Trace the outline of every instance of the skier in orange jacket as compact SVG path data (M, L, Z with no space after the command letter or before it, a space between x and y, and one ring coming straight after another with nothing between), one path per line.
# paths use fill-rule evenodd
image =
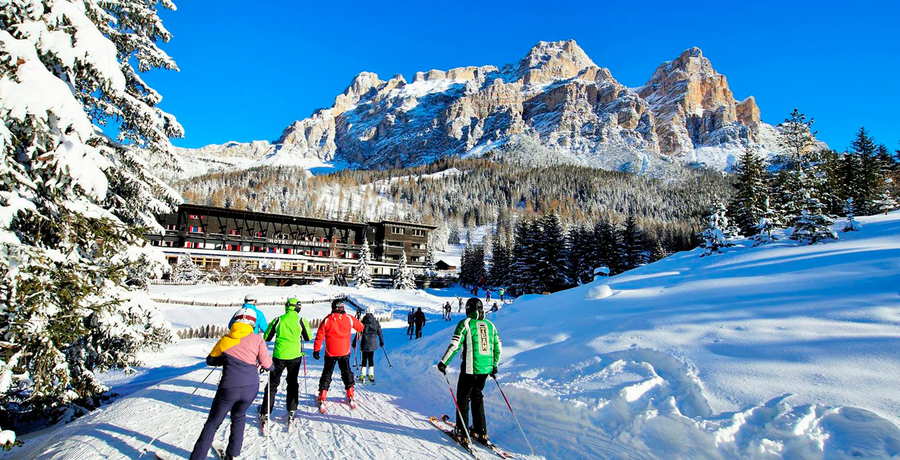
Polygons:
M313 357L318 361L324 341L325 355L322 375L319 384L319 393L317 401L320 406L325 401L331 382L335 364L339 366L347 394L348 404L353 405L354 391L354 376L350 367L351 341L353 330L361 333L364 329L364 325L352 315L346 315L344 306L343 299L335 299L332 303L332 313L324 319L318 328L315 340Z

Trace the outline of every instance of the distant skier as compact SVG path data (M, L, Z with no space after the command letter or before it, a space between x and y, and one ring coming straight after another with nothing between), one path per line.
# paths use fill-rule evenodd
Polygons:
M444 311L445 319L450 322L451 318L452 308L450 303L448 300L444 305Z
M427 320L424 314L419 307L414 316L415 328L415 334L417 339L422 337L422 330Z
M505 292L504 288L500 287L498 291L499 297L501 303L504 302L504 298Z
M306 319L299 316L301 306L298 299L292 297L286 301L284 314L274 319L269 325L265 335L265 341L268 342L275 338L274 353L274 369L269 376L269 384L264 393L263 402L260 407L260 415L266 418L274 406L275 398L283 371L287 368L287 392L286 403L288 414L288 420L292 419L297 408L299 399L299 374L305 353L302 352L302 341L311 341L312 335L310 327Z
M353 330L360 332L364 330L364 325L353 316L345 314L345 307L342 299L335 299L332 303L332 313L324 318L318 329L315 337L313 358L319 360L324 341L325 353L323 371L319 384L319 394L317 400L320 405L325 401L329 390L335 365L336 363L341 371L341 377L344 383L349 404L353 405L354 391L354 377L350 367L351 337Z
M415 318L415 312L413 308L411 308L408 314L408 324L407 335L409 335L410 339L412 339L414 330Z
M461 297L457 296L458 304L458 311L460 314L463 310L463 300Z
M257 297L252 294L245 295L245 297L243 306L235 314L228 324L229 330L234 323L236 318L242 309L247 308L251 309L255 312L256 318L256 323L253 332L260 334L263 334L266 330L268 326L265 316L261 310L256 306L257 302Z
M491 290L488 288L486 288L486 302L490 302L491 300Z
M499 310L497 302L494 302L491 309L492 313L495 313Z
M501 355L501 344L499 335L493 323L485 319L482 301L476 298L471 298L466 303L466 318L459 322L449 346L437 366L439 371L445 374L447 366L459 350L463 349L461 366L457 389L457 398L460 414L457 414L455 436L459 439L466 439L462 427L468 427L468 416L470 400L472 413L472 429L470 434L473 439L484 444L489 442L483 404L483 390L488 376L496 376Z
M229 442L225 451L227 459L237 457L242 449L246 412L256 397L259 387L259 372L257 366L266 370L272 370L273 364L262 336L252 333L258 320L253 309L243 308L236 313L228 334L222 337L217 343L206 359L208 366L223 366L223 372L207 419L190 455L191 460L206 459L212 445L216 432L227 414L231 414L231 428Z
M365 316L363 317L362 322L364 329L361 334L357 334L353 340L352 346L355 348L358 340L360 340L360 350L362 354L362 361L360 365L360 381L365 382L367 373L371 383L374 383L374 353L379 347L383 347L384 343L381 325L375 317L373 307L367 307Z

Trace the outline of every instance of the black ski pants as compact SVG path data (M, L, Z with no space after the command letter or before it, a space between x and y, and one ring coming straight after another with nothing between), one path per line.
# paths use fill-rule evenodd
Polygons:
M421 338L422 336L422 330L424 326L424 324L415 323L415 335L416 339Z
M350 355L338 357L331 357L326 355L324 358L323 371L319 384L319 391L329 390L332 379L332 375L334 371L335 364L339 365L342 380L346 390L354 386L354 375L350 367Z
M462 372L459 377L457 388L457 397L460 414L457 414L457 419L456 423L458 427L464 426L468 428L468 415L470 402L472 413L472 434L477 434L482 435L486 433L486 422L484 413L483 396L483 391L489 374L485 374L475 375Z
M361 367L370 366L374 366L374 351L362 351L362 360L360 365Z
M299 392L299 374L302 363L302 356L291 360L282 360L277 358L273 358L274 367L269 376L269 383L265 390L263 401L269 401L269 405L263 405L260 412L265 415L270 413L270 409L274 408L275 397L280 384L283 371L287 369L287 396L286 403L288 412L294 411L298 408Z

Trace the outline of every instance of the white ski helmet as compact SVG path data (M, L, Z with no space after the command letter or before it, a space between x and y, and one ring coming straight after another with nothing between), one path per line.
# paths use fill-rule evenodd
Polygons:
M242 323L250 325L255 326L257 321L256 313L253 309L249 308L241 308L234 314L232 319L234 323Z
M244 302L249 304L256 305L257 301L257 297L253 294L249 294L245 296L244 301Z

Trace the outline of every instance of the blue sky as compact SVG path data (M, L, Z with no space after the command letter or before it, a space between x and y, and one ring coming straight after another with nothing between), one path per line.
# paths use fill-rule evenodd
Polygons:
M837 150L846 149L860 125L893 150L900 147L900 36L897 32L900 7L890 2L817 2L653 2L483 2L254 2L175 0L179 11L160 14L175 38L161 47L176 59L181 72L152 71L145 78L164 97L162 107L176 116L186 129L186 138L173 141L176 145L190 147L229 141L273 140L294 120L305 118L318 108L329 107L359 71L375 71L382 79L401 72L409 81L415 72L471 65L501 65L518 61L536 42L575 39L597 65L609 68L616 79L628 87L642 86L661 62L673 59L690 46L699 46L719 73L726 75L737 100L755 95L765 121L776 125L796 106L815 119L820 138Z

